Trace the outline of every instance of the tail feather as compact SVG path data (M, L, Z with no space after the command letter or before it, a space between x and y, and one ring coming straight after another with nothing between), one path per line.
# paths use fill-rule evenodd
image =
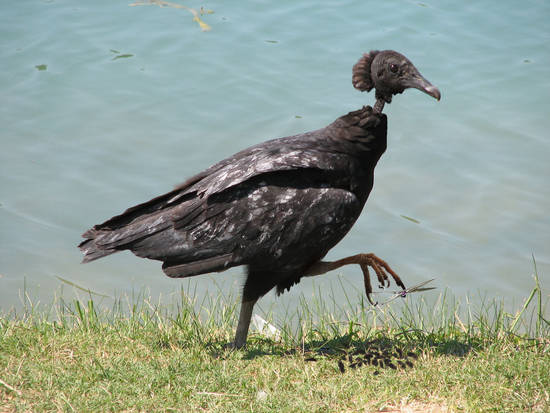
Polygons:
M112 254L118 251L115 249L102 249L96 244L94 239L87 239L79 244L78 246L84 255L82 263L87 263L111 254Z
M123 213L91 228L83 234L84 240L78 245L84 255L82 263L90 262L122 250L129 250L140 257L163 261L163 270L169 277L186 277L211 272L222 271L233 266L240 265L240 258L234 257L234 243L227 240L220 239L211 230L215 225L209 221L226 210L208 214L207 201L194 192L184 193L182 187L169 193L128 209Z
M157 211L134 218L130 223L116 223L119 225L110 227L105 223L95 226L85 232L82 236L86 239L78 245L84 255L83 263L89 262L114 253L121 250L130 249L141 240L152 237L160 233L164 232L172 227L172 216L177 207L173 207L171 211ZM114 217L122 221L122 216ZM159 259L155 257L144 256L148 258ZM113 218L107 222L113 221Z

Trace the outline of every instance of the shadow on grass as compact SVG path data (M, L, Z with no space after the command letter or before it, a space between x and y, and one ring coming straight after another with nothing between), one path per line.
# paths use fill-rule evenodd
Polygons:
M412 354L417 357L420 353L429 352L435 355L442 355L458 357L464 357L473 349L481 349L488 344L481 340L474 340L468 336L446 337L420 331L409 331L396 334L388 334L380 332L373 336L363 339L358 338L356 333L350 333L337 335L327 339L314 339L306 341L301 345L290 346L259 336L251 336L243 349L237 350L228 350L228 343L220 341L213 341L206 344L212 357L219 358L225 358L233 352L241 352L243 360L251 360L258 357L273 356L283 357L301 355L309 361L314 361L318 358L339 358L351 354L360 355L379 354L399 358L404 354Z

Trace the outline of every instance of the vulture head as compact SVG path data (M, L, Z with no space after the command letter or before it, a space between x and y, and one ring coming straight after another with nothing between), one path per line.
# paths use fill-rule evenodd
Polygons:
M363 55L353 67L352 80L353 85L357 90L370 92L374 87L375 91L376 103L374 106L374 112L381 112L385 103L391 103L393 95L402 93L406 88L415 88L433 97L439 101L441 97L440 91L421 75L412 62L403 55L392 50L386 50L382 51L372 51Z

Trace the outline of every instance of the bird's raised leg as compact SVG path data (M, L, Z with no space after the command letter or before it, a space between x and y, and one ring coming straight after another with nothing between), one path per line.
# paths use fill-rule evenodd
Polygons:
M381 288L390 285L388 274L392 276L398 286L405 290L405 286L399 277L390 267L386 262L372 253L366 254L359 254L351 256L335 261L320 261L310 267L304 274L304 276L311 276L320 275L339 268L346 265L353 264L357 264L361 267L364 277L365 290L369 302L374 305L371 297L372 289L368 267L372 267L376 274Z
M253 308L258 299L245 301L244 295L242 300L239 319L236 331L235 339L232 347L238 349L243 347L246 343L248 332L252 314Z

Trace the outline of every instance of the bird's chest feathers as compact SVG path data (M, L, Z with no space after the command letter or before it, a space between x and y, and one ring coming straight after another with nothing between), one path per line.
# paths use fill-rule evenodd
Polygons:
M355 194L362 203L366 202L374 183L374 168L376 164L376 161L360 159L350 163L349 173L348 178L350 191Z

